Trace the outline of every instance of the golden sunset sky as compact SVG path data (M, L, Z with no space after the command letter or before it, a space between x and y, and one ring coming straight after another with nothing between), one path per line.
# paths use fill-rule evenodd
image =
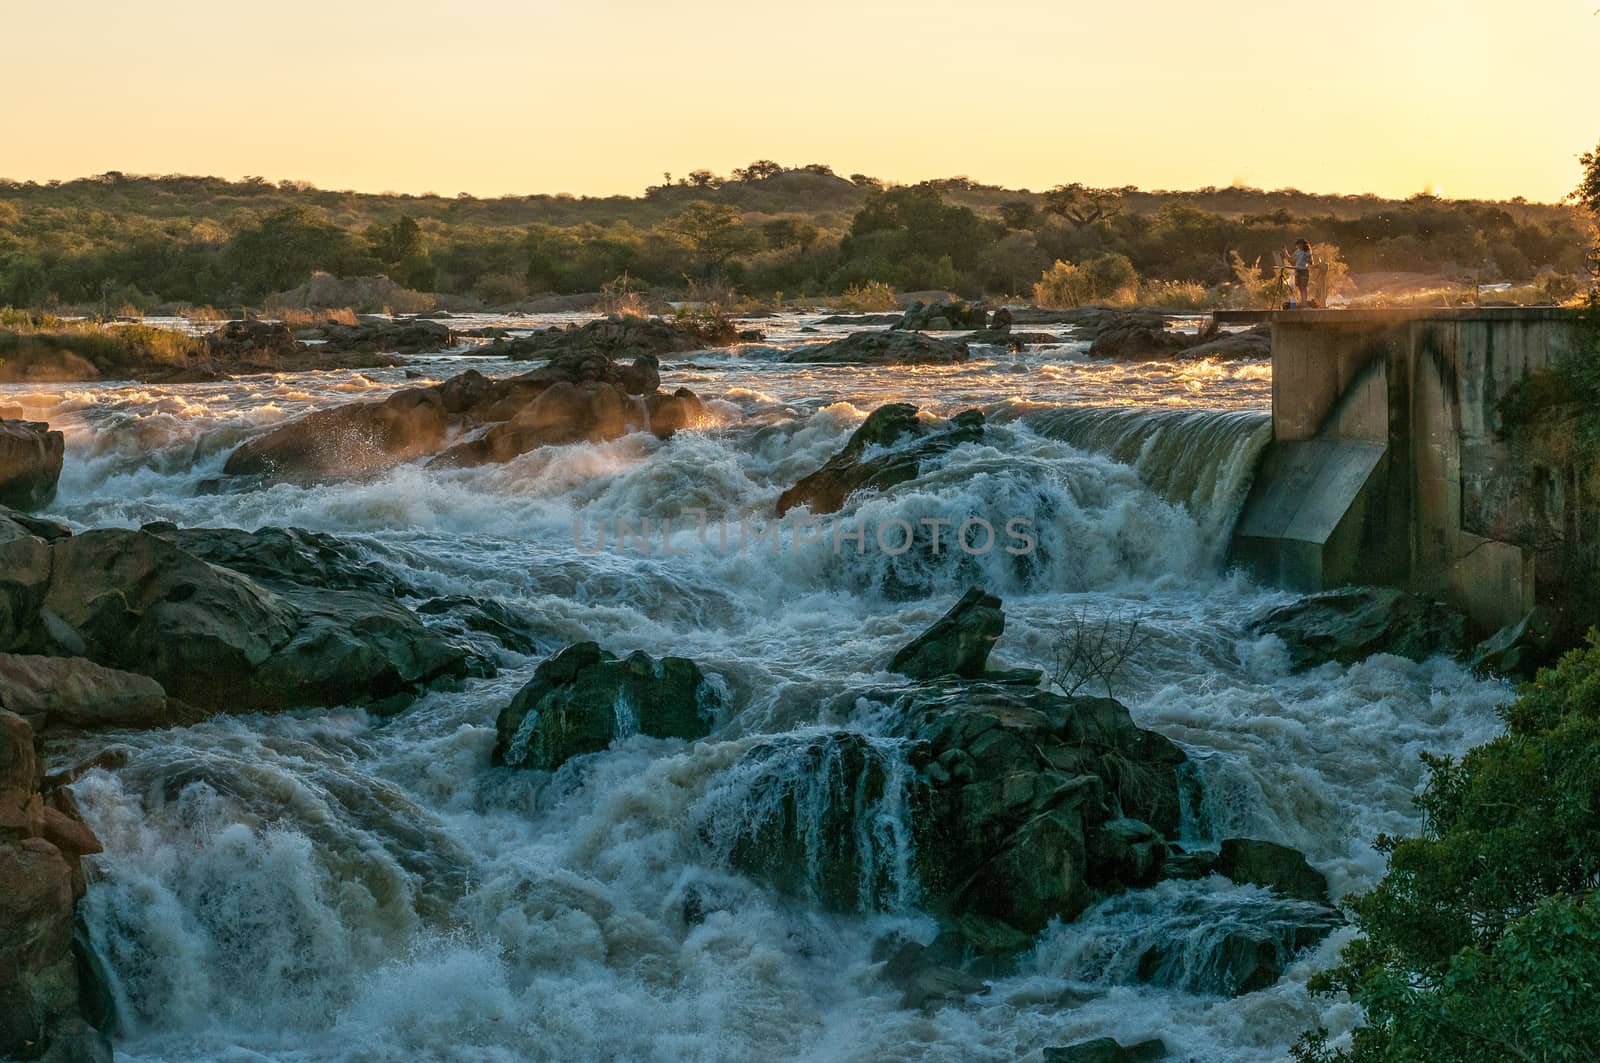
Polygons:
M507 0L290 0L249 4L194 0L12 0L1 7L7 49L0 71L0 177L41 180L112 171L308 179L322 188L480 194L555 192L637 194L647 184L703 166L722 173L760 157L906 181L956 175L1034 190L1069 181L1175 189L1235 183L1330 192L1559 199L1577 182L1577 156L1600 140L1594 70L1600 63L1600 0L1353 0L1347 3L1007 0L985 3L818 0L780 5L752 0L590 0L560 3Z

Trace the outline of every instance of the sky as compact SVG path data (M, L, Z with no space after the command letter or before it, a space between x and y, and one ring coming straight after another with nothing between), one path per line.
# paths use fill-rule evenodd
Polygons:
M308 180L321 188L487 195L540 193L626 194L700 167L723 173L761 157L904 182L951 176L1037 190L1068 182L1174 190L1235 184L1322 192L1559 200L1578 182L1578 156L1600 141L1594 70L1600 63L1600 0L1351 0L1347 3L1013 0L958 4L937 0L814 0L781 6L757 0L278 0L270 4L183 0L0 0L7 56L0 68L0 178L43 180L118 171Z

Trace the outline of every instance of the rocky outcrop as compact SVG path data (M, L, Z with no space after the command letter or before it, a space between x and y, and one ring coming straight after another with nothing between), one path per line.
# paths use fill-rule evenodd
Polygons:
M1141 360L1198 359L1207 357L1237 359L1271 357L1270 327L1263 325L1239 332L1225 334L1210 321L1194 335L1172 331L1166 328L1166 315L1159 311L1102 311L1100 315L1083 321L1076 332L1080 338L1092 337L1088 355L1096 359Z
M78 932L76 907L88 888L81 858L101 851L100 843L84 822L68 789L47 785L30 726L21 716L0 709L0 1057L22 1059L42 1058L86 1063L112 1059L106 1034L115 1018L105 1006L106 990L91 977L98 965L85 935Z
M1168 1057L1167 1045L1159 1039L1151 1039L1126 1046L1111 1038L1099 1038L1061 1047L1051 1047L1044 1049L1044 1063L1156 1063Z
M1222 841L1215 868L1215 872L1236 883L1265 886L1289 898L1327 905L1330 901L1326 876L1311 867L1303 854L1290 847L1264 840L1233 838Z
M1003 631L1005 622L1000 599L977 588L968 590L953 608L913 641L896 653L889 666L892 670L913 678L932 679L947 675L975 678L983 673L991 650Z
M495 763L551 771L573 757L606 749L614 741L637 733L660 738L697 739L709 734L719 698L697 665L687 658L665 657L657 660L640 651L620 660L591 642L574 644L540 665L531 679L496 718Z
M504 461L539 446L611 439L635 430L649 430L662 437L700 422L705 412L698 398L685 388L667 395L659 391L659 367L653 356L643 356L627 367L597 353L567 353L532 372L494 381L471 369L441 384L401 390L381 401L352 404L314 412L240 445L229 457L223 469L227 475L259 475L292 480L314 480L369 473L433 454L436 465L456 467Z
M0 420L0 505L21 510L33 510L48 504L54 497L63 465L64 443L62 432L50 430L48 423L14 420Z
M316 348L321 354L340 353L394 353L411 355L437 352L456 346L458 339L449 327L434 321L413 319L392 320L378 318L359 321L355 324L330 323L297 333L301 340L317 341Z
M926 459L982 438L985 420L980 410L968 410L946 421L918 417L918 407L897 402L876 409L851 436L844 447L819 468L782 493L777 503L777 515L803 505L816 515L837 512L851 493L862 490L882 490L915 478Z
M760 332L739 329L725 318L695 319L683 322L623 315L613 316L584 324L544 329L527 336L504 338L479 350L478 354L524 360L574 355L598 355L613 359L632 359L724 347L743 342L758 342L763 338Z
M888 331L854 333L847 337L821 346L799 348L786 353L782 361L790 363L857 364L873 365L954 364L969 361L970 353L964 341L938 339L918 332L892 330Z
M306 706L365 704L377 711L394 711L429 684L488 669L488 664L455 640L436 634L393 597L372 589L336 589L282 575L271 589L243 574L208 562L160 534L156 531L96 530L50 542L33 536L0 544L0 653L86 659L116 672L132 672L156 681L166 699L206 712L266 711ZM79 668L68 690L116 689L125 725L147 712L159 722L156 691L104 672ZM72 720L76 702L64 694L38 709L52 722Z
M291 358L300 353L301 347L290 328L281 322L248 319L228 321L204 336L203 341L207 353L212 359L225 362L261 361L269 364L278 359Z
M969 303L963 300L937 301L929 305L918 300L912 302L892 328L909 331L983 330L989 327L989 308L981 303ZM1002 322L996 325L997 330L1011 322L1010 311L1002 311L1005 315Z
M1498 676L1532 679L1539 668L1553 663L1560 653L1561 643L1556 634L1558 629L1554 613L1542 606L1536 606L1515 623L1499 630L1474 647L1470 656L1470 665L1475 674L1482 676Z
M85 658L0 653L0 708L24 717L37 733L52 728L88 729L161 727L179 722L183 712L169 702L163 686L149 677L105 667Z
M1437 654L1460 655L1467 647L1465 616L1441 602L1392 588L1351 587L1314 594L1268 612L1249 626L1252 634L1273 634L1282 639L1288 650L1292 670L1300 670L1332 660L1347 665L1377 653L1387 653L1418 661Z

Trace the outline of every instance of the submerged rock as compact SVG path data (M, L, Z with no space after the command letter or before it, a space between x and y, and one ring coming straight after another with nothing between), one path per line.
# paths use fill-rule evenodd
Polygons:
M952 609L909 644L896 653L890 664L891 669L913 678L930 679L945 675L975 678L984 672L990 652L1005 628L1000 599L977 588L968 590Z
M1380 652L1420 661L1437 654L1461 655L1467 646L1465 617L1453 608L1432 599L1391 588L1375 587L1348 587L1307 596L1272 610L1249 626L1253 634L1275 634L1286 644L1292 669L1297 671L1330 661L1348 665Z
M111 1015L97 1015L93 1002L104 995L104 987L93 984L90 973L96 968L86 938L76 933L77 905L88 889L80 858L101 851L100 843L82 819L68 789L46 787L31 728L20 716L0 709L0 1057L87 1060L111 1059L105 1031L92 1029L87 1020L97 1016L109 1030Z
M0 506L24 510L34 510L48 504L54 497L63 465L64 441L61 431L51 431L47 423L0 419Z
M0 652L86 658L105 667L151 677L173 698L205 711L236 712L359 703L390 709L436 680L462 677L485 664L457 642L432 632L393 597L370 589L332 589L285 574L271 589L235 571L211 563L153 532L106 528L50 542L33 537L0 544ZM220 534L231 542L239 533L230 530Z
M400 390L382 401L355 403L312 413L248 441L230 455L223 469L227 475L264 475L282 479L311 480L363 474L431 455L440 466L467 466L506 461L538 446L613 439L630 431L648 429L663 437L699 422L704 412L697 396L683 388L669 396L658 392L659 375L653 355L642 357L631 366L621 366L599 353L567 352L539 368L516 377L492 380L471 369L438 385Z
M1152 1039L1125 1046L1111 1038L1099 1038L1067 1046L1045 1048L1044 1053L1044 1063L1156 1063L1167 1058L1168 1052L1166 1044L1159 1039Z
M777 502L777 515L782 516L791 509L804 505L815 515L837 512L853 492L868 489L882 490L916 478L924 460L982 438L985 428L983 413L977 410L964 411L947 421L919 418L917 406L894 402L874 410L839 451L822 466L782 493Z
M534 675L497 717L494 762L511 766L553 770L575 756L602 751L614 741L637 733L660 738L697 739L709 734L717 701L716 693L694 661L676 657L652 658L641 651L619 660L592 642L574 644L540 665Z
M886 365L917 364L954 364L968 361L970 356L966 342L939 339L916 332L892 330L877 332L859 332L825 345L801 348L788 352L782 360L789 363L820 363Z

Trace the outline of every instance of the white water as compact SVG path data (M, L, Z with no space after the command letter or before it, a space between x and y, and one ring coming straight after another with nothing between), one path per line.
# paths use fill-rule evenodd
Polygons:
M117 978L123 1060L1012 1060L1085 1037L1165 1038L1180 1060L1277 1061L1306 1026L1348 1027L1351 1009L1311 1000L1302 983L1336 951L1342 932L1268 990L1226 1000L1186 976L1140 986L1125 967L1131 941L1192 936L1214 921L1271 919L1246 891L1210 880L1115 900L1043 935L1035 952L987 994L931 1014L905 1011L870 959L873 940L896 929L926 941L933 926L916 912L900 808L877 806L858 842L894 888L874 916L832 915L758 887L725 867L714 825L753 783L731 768L747 748L836 728L880 734L872 704L837 710L837 695L881 679L887 659L977 580L1005 596L1008 624L994 663L1049 667L1054 628L1069 611L1141 611L1155 634L1118 692L1140 722L1185 745L1205 790L1184 828L1193 841L1248 834L1300 847L1341 892L1369 885L1382 870L1375 834L1414 829L1420 750L1457 751L1492 734L1502 687L1475 681L1453 662L1385 658L1288 677L1281 643L1245 636L1249 616L1285 598L1221 570L1226 540L1262 440L1270 377L1264 363L1089 365L1076 343L954 367L893 370L777 364L773 349L814 340L793 317L773 324L769 344L668 360L662 378L708 398L719 424L663 442L644 436L526 454L506 466L431 473L408 467L366 483L233 491L219 481L227 451L261 426L407 384L399 370L294 375L170 387L107 384L0 389L0 399L67 430L69 457L55 514L79 525L294 525L346 535L428 592L495 597L529 617L548 648L590 637L613 651L691 656L725 688L727 706L712 739L692 744L636 736L550 775L490 768L494 718L538 662L503 652L500 676L427 697L387 722L348 708L219 720L168 732L88 736L51 751L60 760L123 744L129 766L84 777L77 792L106 847L87 901L89 923ZM857 499L810 543L785 534L778 555L699 542L691 511L732 526L767 517L780 491L821 463L873 407L908 400L942 415L979 405L991 415L985 443L952 452L888 496ZM830 531L854 521L1031 518L1040 548L1029 557L834 551ZM673 519L675 555L577 551L573 530L619 519ZM495 373L528 367L435 356L412 363L436 380L470 365Z

